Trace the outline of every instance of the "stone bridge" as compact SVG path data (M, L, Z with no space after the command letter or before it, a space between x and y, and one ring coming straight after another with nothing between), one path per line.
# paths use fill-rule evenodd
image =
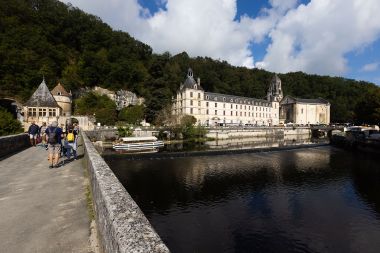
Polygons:
M339 131L343 132L344 130L344 126L336 126L320 125L316 125L314 126L310 126L312 136L315 137L319 137L323 136L326 137L331 138L333 130L334 131Z
M68 160L58 168L48 169L47 152L43 146L29 147L28 134L0 137L0 146L4 152L0 153L0 252L18 252L23 253L32 252L49 253L47 252L106 253L149 252L165 253L169 251L138 206L121 184L87 137L86 133L82 132L78 153L79 160Z

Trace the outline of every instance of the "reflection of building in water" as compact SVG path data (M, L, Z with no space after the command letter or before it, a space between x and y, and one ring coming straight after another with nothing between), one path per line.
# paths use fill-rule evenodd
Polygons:
M286 96L280 103L281 108L280 111L280 121L287 123L289 122L297 124L330 124L330 103L326 100L321 98L315 99L307 99L295 98L290 96Z

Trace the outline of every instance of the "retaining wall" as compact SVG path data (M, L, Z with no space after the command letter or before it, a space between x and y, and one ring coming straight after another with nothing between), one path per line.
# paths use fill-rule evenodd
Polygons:
M110 168L96 150L84 132L83 137L85 153L85 163L89 173L97 226L99 239L102 250L106 253L157 252L170 252L153 228L138 206L118 180Z
M21 134L20 134L5 136L0 137L0 158L10 155L16 152L26 148L30 146L30 142L27 134L23 133Z
M289 135L310 135L311 133L310 128L300 127L295 128L291 127L284 128L274 127L265 127L263 128L239 129L217 129L209 130L206 136L210 138L219 139L228 139L248 137L283 137Z

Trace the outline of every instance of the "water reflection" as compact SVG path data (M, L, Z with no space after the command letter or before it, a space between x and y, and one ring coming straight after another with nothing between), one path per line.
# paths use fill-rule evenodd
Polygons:
M380 252L379 186L380 180L378 160L364 155L349 153L328 147L297 150L254 154L150 160L126 161L119 157L106 156L107 161L118 177L142 209L157 231L173 252L326 252Z

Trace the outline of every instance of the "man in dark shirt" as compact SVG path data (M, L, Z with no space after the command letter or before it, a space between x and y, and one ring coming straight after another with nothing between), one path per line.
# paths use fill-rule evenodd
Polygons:
M58 167L59 167L59 160L61 149L61 147L62 129L58 127L58 123L56 121L52 122L51 126L47 128L45 132L46 134L46 142L48 143L48 147L49 159L50 164L49 168Z
M39 133L39 127L37 124L36 125L34 120L30 126L29 125L28 134L30 139L30 143L32 146L36 146L37 143L36 142L37 137Z

